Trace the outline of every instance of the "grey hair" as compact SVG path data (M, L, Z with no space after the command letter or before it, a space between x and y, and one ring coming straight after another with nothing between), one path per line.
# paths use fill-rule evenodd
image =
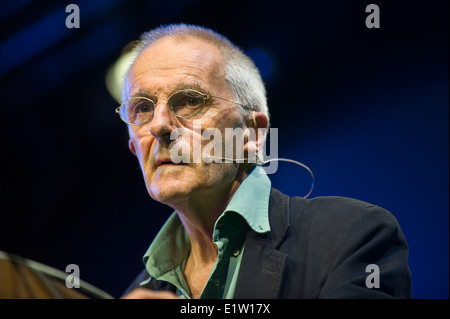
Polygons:
M267 104L266 89L258 69L250 58L244 54L242 50L225 37L210 29L199 26L184 24L170 24L172 25L162 26L142 34L133 51L129 66L125 75L125 80L122 87L122 100L125 101L128 96L128 82L126 78L131 67L134 63L139 55L148 47L156 41L168 36L190 36L205 40L216 45L221 50L224 60L224 67L225 79L233 95L234 100L246 106L251 107L267 115L269 120L269 113ZM248 116L249 110L241 106L241 112Z

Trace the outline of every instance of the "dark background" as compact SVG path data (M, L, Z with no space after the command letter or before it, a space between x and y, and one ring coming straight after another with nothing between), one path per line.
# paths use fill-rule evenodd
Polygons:
M105 83L106 70L118 57L122 48L142 32L163 24L181 22L205 25L225 35L251 55L260 68L266 83L273 127L278 129L278 156L295 159L308 165L315 172L316 184L312 196L339 195L353 197L379 205L392 212L401 225L410 247L410 262L414 298L449 298L449 292L449 196L449 68L448 1L204 1L200 0L142 1L77 1L81 15L80 29L65 28L66 7L71 1L1 1L0 7L1 187L0 249L64 270L66 265L74 263L80 267L81 278L118 297L142 267L142 256L171 210L151 200L147 194L136 160L128 150L126 128L113 111L118 105L108 92ZM270 176L274 186L291 195L305 195L311 181L304 169L280 162L278 172ZM365 27L366 5L374 2L380 6L381 29L369 29Z

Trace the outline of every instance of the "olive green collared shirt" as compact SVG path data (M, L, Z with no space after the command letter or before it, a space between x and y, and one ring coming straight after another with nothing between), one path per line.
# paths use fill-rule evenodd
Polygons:
M244 240L249 227L257 233L265 233L270 231L270 227L268 215L268 209L271 184L270 180L262 167L256 166L242 183L223 212L214 224L213 239L218 248L218 258L210 274L206 285L201 296L202 299L229 299L233 298L239 272L242 257L245 247ZM139 283L143 285L152 279L166 281L176 286L179 297L192 298L189 289L183 275L183 271L190 252L190 241L176 211L174 212L165 223L142 259L151 278Z

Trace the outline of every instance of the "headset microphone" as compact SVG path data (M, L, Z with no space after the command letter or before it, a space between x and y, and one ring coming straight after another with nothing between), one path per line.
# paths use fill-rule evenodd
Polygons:
M312 178L312 183L309 192L303 197L306 198L312 193L314 186L315 180L314 175L310 168L304 164L297 161L291 159L281 158L274 158L264 161L258 159L258 161L257 165L261 166L273 161L281 161L290 162L298 165L306 169L310 174ZM248 158L232 159L233 158L220 157L212 156L207 154L203 154L203 159L217 159L229 161L233 162L245 160L248 160Z

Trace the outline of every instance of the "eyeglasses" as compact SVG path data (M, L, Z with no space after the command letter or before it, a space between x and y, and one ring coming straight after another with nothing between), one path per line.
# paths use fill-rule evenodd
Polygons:
M179 118L187 119L199 114L206 105L206 101L212 97L215 98L228 101L242 106L248 109L254 109L238 102L223 98L202 93L198 91L190 89L176 91L168 98L167 103L170 111ZM115 111L126 124L133 125L142 125L152 120L156 106L159 102L155 104L152 100L146 97L132 97L120 105Z

